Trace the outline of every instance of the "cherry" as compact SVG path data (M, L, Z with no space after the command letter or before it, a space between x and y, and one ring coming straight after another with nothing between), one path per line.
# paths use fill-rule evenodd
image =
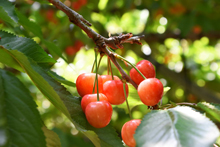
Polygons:
M101 93L105 94L108 100L111 104L116 105L122 104L125 100L124 90L123 86L123 82L120 80L112 80L105 82L103 85L103 92ZM128 96L128 86L126 83L126 96Z
M72 3L72 8L76 11L80 10L81 6L81 4L77 1L76 1Z
M154 78L156 75L155 70L153 65L150 61L146 60L142 60L138 62L136 66L137 69L147 78ZM133 81L138 85L140 84L140 82L144 80L144 79L133 67L130 71L130 76Z
M157 104L161 99L163 95L163 85L159 79L155 78L148 78L150 79L146 79L140 83L137 90L138 90L138 94L141 100L145 105L149 106L153 106Z
M81 97L82 97L87 94L92 94L93 92L93 87L95 79L96 74L94 73L82 73L84 74L80 74L77 78L76 83L76 87L78 92ZM101 76L98 75L98 80L99 92L102 93L103 87L102 79ZM95 86L95 94L97 91L97 86Z
M53 9L49 9L48 11L47 9L46 16L46 17L49 21L55 23L53 24L57 24L58 21L57 20L55 16L55 11Z
M83 43L81 41L77 40L74 45L75 46L67 46L65 50L66 54L71 56L72 55L76 54L81 48L82 46L83 48Z
M131 120L125 123L122 128L121 133L122 138L125 144L129 146L130 147L134 147L136 146L136 142L134 138L134 135L137 127L140 125L141 121L140 119L135 119Z
M112 112L113 110L111 104L107 101L103 100L105 101L100 101L92 102L88 104L85 110L85 113L87 120L93 127L98 128L102 128L108 125L110 121L112 116Z
M81 48L82 47L84 46L83 42L82 42L79 40L77 40L74 45L77 49L79 51Z
M79 1L81 5L86 5L87 4L87 0L81 0Z
M101 75L101 79L102 77L103 84L107 81L113 80L111 75ZM114 80L121 80L116 76L114 76Z
M71 55L70 56L75 54L76 53L76 49L72 46L67 46L69 47L66 47L65 51L67 55Z
M84 95L81 101L81 106L83 111L85 112L86 107L89 103L97 101L97 94L88 94ZM104 94L100 93L99 94L99 100L101 101L106 100L107 102L107 98Z

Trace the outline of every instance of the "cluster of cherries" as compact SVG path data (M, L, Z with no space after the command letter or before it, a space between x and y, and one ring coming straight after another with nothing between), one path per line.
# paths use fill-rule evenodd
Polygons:
M77 90L80 96L82 96L81 105L82 109L85 113L87 120L92 126L96 128L100 128L104 127L108 125L111 119L113 110L111 105L119 105L125 102L125 101L128 96L128 85L116 76L112 77L111 75L97 75L97 78L95 73L84 73L79 75L76 81ZM156 105L161 100L163 93L163 86L159 79L155 78L155 70L153 64L147 60L143 60L138 62L136 66L130 70L130 76L133 81L138 85L137 91L141 101L148 106L152 106ZM122 128L121 132L122 138L125 144L132 147L136 145L135 140L133 136L137 127L141 123L141 119L134 119L125 123ZM93 89L95 81L99 84L95 84L95 88ZM140 70L141 74L137 71Z

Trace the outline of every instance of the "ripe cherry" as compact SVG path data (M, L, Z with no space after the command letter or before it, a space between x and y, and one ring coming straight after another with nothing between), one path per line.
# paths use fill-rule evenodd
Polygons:
M97 102L92 102L88 104L85 110L85 113L87 120L93 127L98 128L102 128L108 125L110 121L112 116L112 112L113 110L111 104L107 101L95 101Z
M155 70L153 65L150 61L146 60L142 60L138 62L136 66L137 69L147 78L154 78L156 75ZM133 81L138 85L140 84L140 81L141 83L144 79L133 67L130 71L130 76Z
M113 80L111 75L101 75L101 79L102 77L103 84L107 81ZM114 80L121 80L116 76L114 76Z
M157 104L161 99L163 95L163 85L159 79L155 78L148 78L150 79L146 79L140 83L137 90L138 90L138 94L141 100L145 105L149 106L153 106Z
M81 6L81 5L78 1L74 1L72 4L72 8L76 11L80 10Z
M76 87L78 92L81 97L82 97L87 94L92 94L93 92L93 87L95 79L96 74L94 73L82 73L84 74L80 74L77 79L76 82ZM102 93L103 87L102 79L98 74L98 80L99 92ZM97 91L97 86L95 86L95 94Z
M109 102L114 105L118 105L123 103L126 100L125 97L123 83L121 80L112 80L105 82L103 85L103 92L101 93L105 94ZM126 97L127 95L126 99L128 96L128 86L126 83L125 87L126 91Z
M141 121L140 119L135 119L131 120L125 123L122 128L121 132L122 138L125 144L129 146L130 147L134 147L136 146L136 142L134 138L134 135L137 127L140 125Z
M77 52L75 48L72 46L67 46L65 50L66 54L70 56L75 54Z
M89 103L97 101L97 94L88 94L84 95L81 101L81 106L83 111L85 112L86 107ZM99 100L101 101L106 100L107 102L107 98L104 94L100 93L99 94Z

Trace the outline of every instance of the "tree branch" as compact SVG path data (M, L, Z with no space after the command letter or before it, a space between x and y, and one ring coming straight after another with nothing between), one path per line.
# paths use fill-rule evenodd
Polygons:
M123 48L123 43L129 43L134 44L132 43L141 44L140 39L141 38L143 38L143 36L134 36L134 38L132 33L122 34L118 35L120 36L115 36L107 38L104 37L97 33L93 30L90 28L91 24L91 23L86 20L79 14L73 10L68 7L64 4L58 0L47 0L51 3L56 7L62 11L68 16L70 21L79 27L87 34L89 38L93 39L100 52L104 52L111 60L120 72L122 76L122 78L129 82L136 88L137 88L137 86L126 73L119 64L116 60L115 56L114 55L106 46L107 46L114 49Z

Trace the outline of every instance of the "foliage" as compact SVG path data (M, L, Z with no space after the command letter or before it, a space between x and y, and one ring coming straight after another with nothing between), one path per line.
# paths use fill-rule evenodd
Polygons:
M155 66L157 76L165 86L163 99L155 110L151 110L140 101L137 91L132 85L128 83L129 89L128 102L131 109L132 118L142 119L142 123L138 128L135 135L137 146L151 145L186 146L192 145L208 147L215 143L220 134L218 128L220 120L219 116L220 112L219 100L220 58L219 26L220 2L216 0L205 1L199 0L192 2L188 0L184 1L130 1L120 0L116 1L104 0L79 1L71 0L61 0L64 4L78 12L92 24L91 28L101 35L107 37L108 33L113 35L129 31L135 35L146 34L142 41L143 45L125 44L123 49L114 50L115 52L131 62L136 63L144 58L151 61ZM93 50L94 42L78 27L70 22L65 13L46 2L41 0L14 1L0 0L0 7L0 123L0 146L42 146L61 146L65 147L76 146L123 146L120 136L121 127L129 118L126 102L118 106L113 106L113 114L111 122L107 127L100 129L93 128L87 121L80 104L81 99L78 94L75 87L75 80L80 73L91 71L94 58ZM107 74L107 57L104 55L99 70L99 74ZM123 69L128 73L131 67L118 60ZM121 78L117 68L113 67L113 73ZM70 46L73 51L71 55L65 49ZM220 143L218 139L216 144ZM80 45L76 44L80 41Z

